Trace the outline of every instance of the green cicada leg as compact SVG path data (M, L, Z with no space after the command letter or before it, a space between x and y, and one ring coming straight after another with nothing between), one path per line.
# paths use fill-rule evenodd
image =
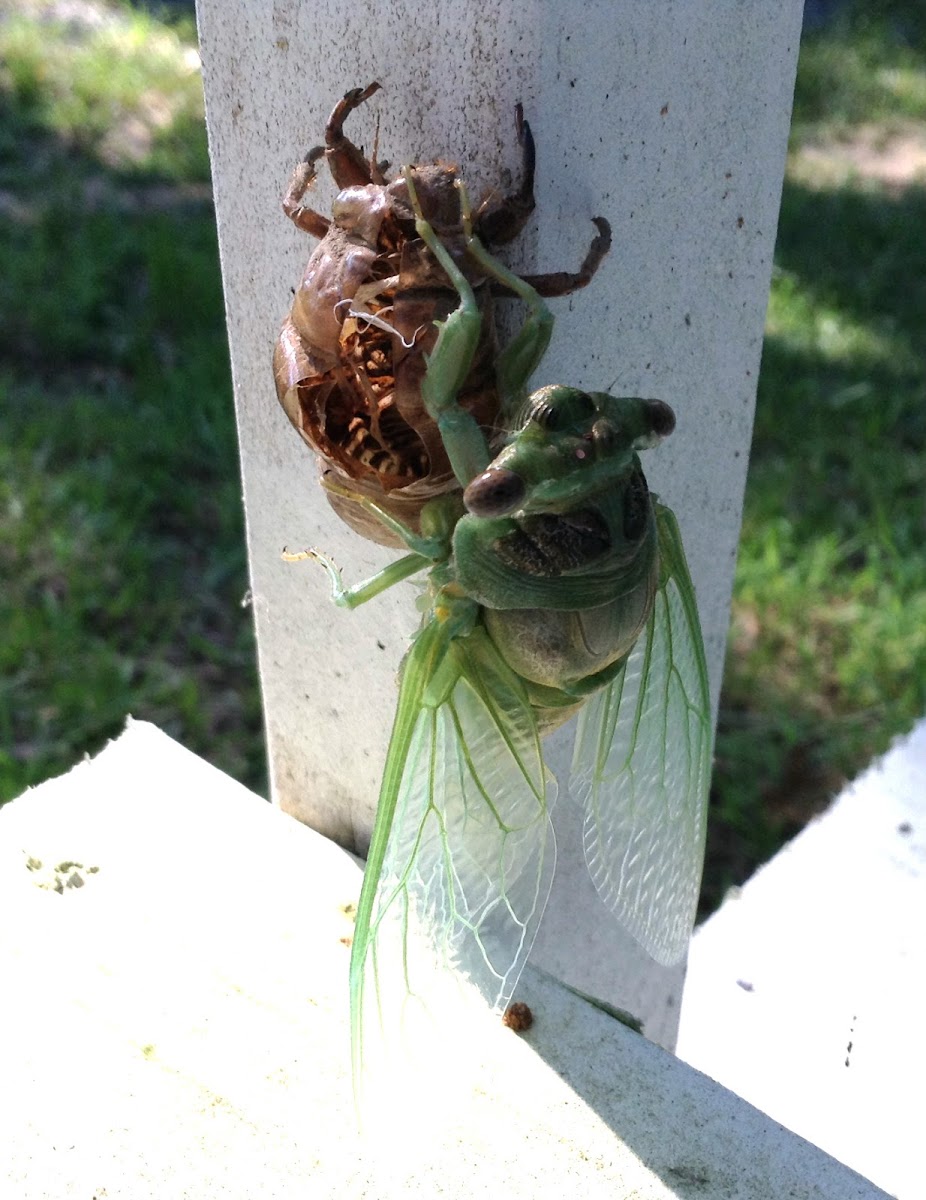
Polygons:
M284 561L293 562L310 560L319 562L325 569L331 582L333 603L339 607L353 609L371 600L389 588L422 570L433 567L433 559L419 554L411 554L395 561L368 579L351 587L344 587L341 571L329 556L318 550L312 549L293 554L284 552Z
M446 555L452 524L447 531L437 529L432 533L417 533L404 523L393 517L368 497L359 495L348 487L342 487L328 481L327 490L352 500L367 512L378 519L384 526L399 537L413 554L421 556L430 561L435 561Z
M496 377L503 404L503 416L509 422L515 415L515 411L527 391L527 382L539 364L549 344L554 320L553 315L539 293L527 282L509 270L489 253L472 231L472 214L468 193L462 181L457 182L461 197L461 212L468 253L490 277L495 278L528 305L528 314L520 330L498 355L496 366Z
M447 274L460 296L460 306L442 322L437 322L439 333L433 350L427 361L427 371L421 385L421 392L427 413L436 421L453 470L460 484L464 487L489 465L490 455L484 434L473 416L459 405L458 396L472 365L482 329L482 315L470 284L422 214L410 169L406 168L404 174L416 220L416 231Z
M316 549L283 554L284 561L293 562L311 560L319 562L327 571L332 587L332 601L339 607L353 609L369 601L396 584L423 570L431 568L448 559L451 537L462 508L462 501L453 495L438 497L424 505L421 514L421 535L394 518L369 499L357 496L345 488L342 493L353 498L399 536L413 552L390 564L370 578L350 587L344 587L341 571L329 556ZM329 490L343 490L329 486Z

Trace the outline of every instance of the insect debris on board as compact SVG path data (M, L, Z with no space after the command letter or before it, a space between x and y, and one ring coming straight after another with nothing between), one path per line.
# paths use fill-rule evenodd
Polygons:
M684 956L693 923L702 867L711 741L706 665L695 599L675 516L649 493L638 455L673 432L675 415L665 402L552 385L528 394L527 383L547 348L553 319L537 289L495 260L478 237L465 188L454 172L459 230L449 239L429 221L418 191L419 171L407 167L402 176L416 234L455 290L457 304L441 318L417 385L420 406L435 429L453 477L406 522L359 480L337 483L338 492L409 551L366 582L345 588L337 566L319 550L306 552L328 571L334 603L352 609L412 575L427 571L427 609L401 667L399 695L355 925L350 968L352 1055L357 1093L371 1057L392 1059L417 1038L424 1013L439 1016L446 982L459 980L503 1012L528 956L550 888L555 855L550 813L558 787L544 760L542 736L579 711L569 790L583 810L586 862L602 900L655 960L668 965ZM528 316L511 342L493 351L497 438L461 400L485 339L485 309L473 283L490 281L524 301Z
M389 182L375 152L370 160L342 132L346 118L381 88L376 82L347 92L328 118L324 145L313 148L295 170L283 200L284 211L298 227L321 239L308 263L275 347L274 372L279 399L288 417L323 463L323 486L334 509L357 533L382 544L401 547L401 538L357 504L364 496L417 532L423 503L460 487L438 428L422 403L421 386L437 335L436 322L445 319L458 304L458 295L446 273L417 233L404 175ZM485 273L466 252L456 189L457 167L437 162L413 168L418 201L427 220L475 292L481 317L479 341L465 379L459 384L458 401L485 431L499 424L499 399L494 370L498 349L493 314L492 295L511 295L509 287ZM476 233L487 246L508 243L520 233L534 208L535 142L518 106L515 118L524 161L521 187L507 195L489 194L472 216ZM579 271L527 277L544 296L562 296L588 284L610 246L610 229L602 218L593 219L598 232ZM304 204L323 157L339 189L330 220Z
M512 1002L505 1010L502 1017L503 1024L508 1028L517 1033L526 1032L533 1026L534 1020L532 1010L525 1002Z

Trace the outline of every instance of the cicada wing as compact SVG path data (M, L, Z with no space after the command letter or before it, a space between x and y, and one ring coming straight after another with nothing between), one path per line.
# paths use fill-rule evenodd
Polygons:
M703 862L712 739L706 662L695 598L676 519L669 509L656 505L660 560L660 582L651 614L621 673L609 686L591 697L580 715L571 778L572 793L585 807L584 844L587 865L602 899L636 940L660 963L671 966L685 954L694 921Z
M526 959L549 891L555 858L549 812L556 786L544 765L536 722L521 681L504 662L480 625L467 636L451 638L434 618L419 633L404 664L397 711L356 921L351 964L351 1015L355 1089L368 1073L368 1059L386 1054L398 1068L430 1040L426 1035L447 1018L449 992L476 989L494 1008L506 1004Z

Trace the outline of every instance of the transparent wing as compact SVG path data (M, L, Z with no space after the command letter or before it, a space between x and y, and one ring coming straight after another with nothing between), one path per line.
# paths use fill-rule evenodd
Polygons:
M506 1004L526 959L548 894L555 854L548 812L556 787L544 766L536 723L521 682L507 667L481 626L465 637L451 638L434 618L419 633L404 664L397 711L356 922L351 963L351 1013L355 1090L368 1075L370 1059L389 1058L392 1071L401 1071L429 1042L427 1034L447 1018L449 992L477 990L494 1007Z
M603 900L632 935L658 962L669 965L684 956L694 921L702 871L712 738L706 665L696 604L677 523L670 510L656 505L661 573L653 611L620 676L589 700L579 718L570 789L585 808L584 846L588 868Z

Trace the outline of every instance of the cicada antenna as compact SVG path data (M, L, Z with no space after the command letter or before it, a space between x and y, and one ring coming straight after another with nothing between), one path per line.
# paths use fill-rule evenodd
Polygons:
M378 152L380 128L380 115L378 111L375 120L375 125L373 145L370 161L370 176L375 183L380 184L385 182L380 173L378 158Z

